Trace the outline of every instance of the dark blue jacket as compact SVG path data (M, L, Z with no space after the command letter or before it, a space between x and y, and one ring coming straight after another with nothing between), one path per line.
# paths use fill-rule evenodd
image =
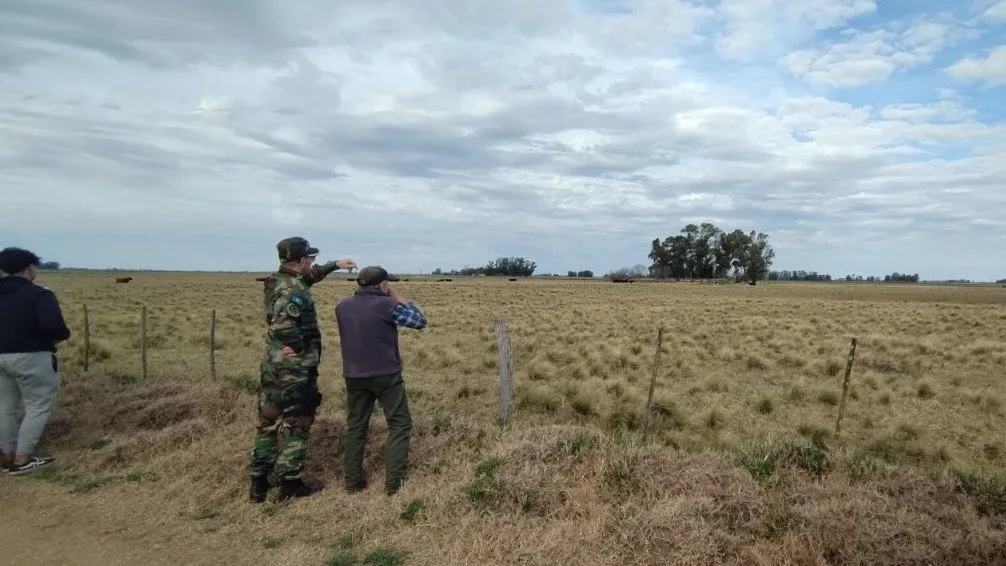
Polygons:
M365 378L395 374L402 371L402 361L400 355L398 340L398 330L395 320L394 313L398 301L375 288L362 288L339 303L335 310L339 331L343 363L343 374L345 378Z
M44 351L55 352L55 343L69 338L71 333L64 320L59 303L53 292L19 276L7 276L0 278L0 354L9 353L24 353Z

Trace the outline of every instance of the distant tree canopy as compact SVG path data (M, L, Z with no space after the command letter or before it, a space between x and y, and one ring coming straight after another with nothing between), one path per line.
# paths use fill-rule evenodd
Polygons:
M780 271L770 271L766 280L773 281L808 281L823 282L832 281L832 276L829 274L819 274L815 271L794 270L794 271L786 270Z
M609 279L636 279L648 277L648 267L642 264L637 264L631 267L624 267L610 271L604 276Z
M567 277L593 278L594 273L590 270L575 271L571 270L567 272Z
M995 282L998 284L1006 284L1006 279L1000 279Z
M679 279L708 279L730 277L754 283L767 277L775 254L768 241L768 235L753 231L746 233L739 229L727 233L709 222L700 225L688 224L677 235L669 236L662 241L658 237L652 241L649 257L653 263L649 268L650 276L660 279L672 278Z
M833 281L833 277L829 274L819 274L815 271L793 270L795 271L784 270L780 271L770 271L768 277L768 281L797 281L826 282ZM878 276L846 275L842 280L849 282L902 282L915 283L920 280L918 274L903 274L895 272L891 274L883 276Z
M844 280L848 282L854 281L877 282L900 282L915 283L919 282L920 278L918 274L903 274L896 272L883 276L878 276L846 275Z
M903 274L896 272L889 275L885 275L884 280L886 282L904 282L915 283L919 281L919 274Z
M501 257L490 261L485 266L479 267L471 267L467 266L461 269L455 269L445 272L439 267L432 272L433 275L448 275L471 276L476 275L495 276L526 277L532 276L537 266L535 262L526 259L522 257Z
M55 261L46 261L48 262L43 262L39 264L39 269L46 270L60 270L60 263Z

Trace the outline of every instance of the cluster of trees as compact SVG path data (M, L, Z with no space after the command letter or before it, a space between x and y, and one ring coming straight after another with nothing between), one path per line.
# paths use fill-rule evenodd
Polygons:
M650 272L650 268L642 264L637 264L630 267L625 267L613 270L604 275L609 279L638 279L647 277Z
M653 262L649 269L650 275L655 278L694 279L708 279L732 277L739 281L746 280L753 284L766 278L775 254L765 234L753 231L746 233L738 228L728 233L709 222L700 225L688 224L676 235L666 237L662 242L658 237L652 241L649 257Z
M771 281L798 281L827 282L835 280L830 274L819 274L815 271L809 271L797 270L795 271L784 270L769 272L767 279ZM902 282L917 283L920 279L918 274L903 274L896 272L883 276L878 276L846 275L843 280L849 282Z
M460 269L456 269L446 272L439 267L432 272L433 275L447 275L470 276L478 275L493 276L528 277L532 276L537 266L535 262L521 257L501 257L490 261L485 266L477 267L467 267Z
M919 282L920 278L917 273L911 274L894 272L889 275L885 275L883 281L886 282L900 282L915 283Z
M567 277L593 278L594 274L593 271L589 270L575 271L571 270L567 272Z
M789 271L791 270L783 270L781 271L770 271L767 277L768 281L810 281L819 282L832 281L832 276L829 274L819 274L815 271L808 272L803 270Z
M903 274L895 272L884 276L867 276L865 277L861 275L846 275L844 280L849 282L853 281L880 282L889 282L915 283L919 282L920 278L918 274Z

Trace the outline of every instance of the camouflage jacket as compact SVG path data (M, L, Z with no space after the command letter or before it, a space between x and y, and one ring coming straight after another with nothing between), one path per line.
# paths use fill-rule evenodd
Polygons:
M303 275L281 268L266 278L264 285L264 309L267 328L265 337L266 345L264 354L265 362L278 366L317 367L321 357L321 337L315 303L309 288L338 268L335 261L313 266L308 274ZM294 350L295 356L285 356L280 352L287 346Z

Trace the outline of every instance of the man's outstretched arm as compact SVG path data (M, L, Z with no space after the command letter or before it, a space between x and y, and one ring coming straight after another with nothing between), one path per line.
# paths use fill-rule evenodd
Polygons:
M316 264L311 267L309 272L303 278L306 284L310 286L324 279L335 270L340 269L348 269L356 267L356 262L349 258L346 258L328 262L320 265Z

